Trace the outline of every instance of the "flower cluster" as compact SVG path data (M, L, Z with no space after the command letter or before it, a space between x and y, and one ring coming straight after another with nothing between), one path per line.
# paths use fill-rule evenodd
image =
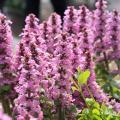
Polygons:
M105 33L105 29L107 28L105 28L107 17L108 19L108 13L110 13L106 10L107 4L108 3L104 0L98 0L96 3L96 9L97 10L93 11L93 23L94 39L94 50L98 57L99 56L103 56L105 60L105 66L108 70L109 69L107 64L108 60L107 62L106 50L108 46L109 48L109 43L108 45L107 41L105 41L104 37ZM100 57L95 58L98 59L95 61L99 61Z
M57 44L56 45L57 47L55 52L57 64L57 71L56 75L57 73L56 81L55 81L59 91L58 96L59 99L63 105L64 107L67 103L68 104L67 106L69 106L68 102L69 103L70 102L72 102L71 93L70 95L71 85L70 78L72 74L72 69L71 62L72 56L71 56L72 51L71 46L67 43L71 40L68 36L67 38L67 34L65 33L63 33L59 35L57 39L59 40ZM69 70L68 68L69 66Z
M0 14L0 86L6 85L7 84L9 85L13 83L14 82L13 78L12 73L14 70L14 68L13 63L11 59L12 59L12 50L11 46L12 48L11 44L13 37L12 39L12 34L10 26L11 22L12 21L7 20L7 18L2 14Z
M67 7L69 8L65 11L64 21L63 26L63 31L67 32L68 33L70 34L68 35L75 34L76 33L76 29L75 24L78 16L77 11L72 5L71 7Z
M43 75L41 67L41 63L43 62L42 52L36 47L37 35L39 31L38 28L36 31L36 29L38 26L37 22L36 24L36 19L34 15L30 14L26 19L26 25L24 31L21 36L22 36L22 39L20 43L19 42L18 50L16 54L16 66L18 77L18 83L15 89L18 94L18 96L15 100L15 109L14 107L15 116L16 116L18 120L31 119L36 119L34 118L41 120L43 119L43 113L41 110L39 99L40 95L40 80L43 80ZM42 66L44 65L43 63Z
M109 18L107 20L106 27L105 25L106 29L104 39L108 44L109 42L108 46L109 44L108 48L109 46L109 50L107 54L107 59L109 59L109 61L114 60L117 62L120 58L119 54L120 50L119 45L120 38L119 40L120 35L119 37L120 29L120 25L119 27L120 20L119 13L115 10L109 14ZM119 70L119 66L118 64L118 68Z
M16 99L15 100L15 104L16 108L15 106L16 115L18 120L28 119L37 118L40 120L42 120L43 116L43 112L42 114L41 109L39 101L39 72L36 68L35 61L34 61L30 58L32 57L28 49L26 47L25 50L25 56L23 58L23 65L20 71L20 74L18 80L19 82L15 89L18 94L18 98Z
M10 24L11 26L11 21L7 20L6 16L4 16L4 15L0 13L0 96L7 102L13 102L14 97L15 99L16 94L14 90L14 87L16 83L15 69L12 55L13 55L12 46L12 42L13 38L11 29ZM7 88L6 93L4 90L5 86Z

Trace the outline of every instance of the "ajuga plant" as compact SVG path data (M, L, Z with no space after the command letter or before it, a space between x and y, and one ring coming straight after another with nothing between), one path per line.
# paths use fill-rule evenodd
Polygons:
M96 62L99 61L97 65L101 71L101 72L104 71L102 74L105 75L108 73L109 67L109 60L107 58L107 51L109 47L109 45L105 39L104 40L105 32L106 27L105 29L106 23L108 21L106 21L108 17L108 13L110 13L106 10L107 6L107 2L104 0L98 0L96 3L96 8L93 12L93 22L92 26L93 24L94 38L94 46L95 58ZM102 62L101 60L101 56L104 60ZM105 78L104 75L103 77ZM105 69L102 69L103 68Z
M106 57L109 62L109 71L105 72L106 73L101 75L105 76L103 77L109 81L106 81L106 82L103 87L104 87L106 92L108 92L113 96L118 99L119 99L119 92L120 94L119 88L117 84L118 84L115 77L119 74L119 31L120 33L119 23L120 21L119 14L115 9L113 12L109 13L109 19L108 17L107 22L105 27L106 29L104 38L106 45L107 50L106 51ZM112 68L114 67L110 67L114 65L116 67ZM104 60L103 61L105 60L101 57L102 59L100 60ZM109 86L105 88L104 86ZM105 74L108 73L107 75Z
M80 40L82 44L81 43L82 54L81 54L84 58L84 64L83 64L81 69L83 70L83 71L87 69L90 70L90 76L88 81L87 86L84 86L82 87L83 93L85 97L91 97L91 95L89 91L90 90L94 98L101 103L106 102L108 101L108 97L105 94L101 89L99 85L96 82L96 80L94 70L94 63L92 59L93 59L92 54L93 54L92 51L93 53L92 49L93 49L91 44L92 42L93 41L89 41L93 39L89 39L89 35L90 33L89 29L87 29L85 28L83 32L82 34L81 32L81 38ZM89 34L88 32L89 30Z
M88 9L84 6L81 6L78 11L78 15L81 16L77 19L77 23L76 21L75 25L77 28L77 33L76 31L77 37L77 39L76 44L77 42L76 46L74 42L73 47L73 53L74 57L73 61L74 65L73 63L74 70L74 74L77 67L80 67L83 71L87 68L84 68L84 66L86 62L86 58L85 57L87 56L84 56L84 47L89 45L85 43L86 38L85 40L84 35L84 30L88 29L88 25L87 27L88 23L87 20L91 20L86 18L90 16L87 15L90 13ZM78 92L76 90L74 94L73 95L73 96L75 99L75 103L77 103L77 105L81 106L83 106L78 104L83 102L80 101L82 100L79 100L80 97ZM76 47L78 50L77 49L75 53L75 51ZM76 63L76 67L75 65ZM74 79L76 79L75 77ZM82 23L84 24L81 24ZM75 59L76 58L78 59Z
M11 30L10 25L11 25L11 21L7 20L6 16L4 16L4 15L0 13L0 97L2 104L4 108L4 112L8 112L6 113L11 114L11 109L13 108L10 108L10 103L11 103L13 107L13 99L14 99L16 95L14 90L15 82L14 64L12 61L13 61L12 52L12 45L11 47L12 39L13 39Z
M97 81L101 84L105 91L106 92L107 92L112 96L113 96L118 99L119 99L119 96L120 92L118 87L117 86L117 82L119 82L114 80L117 78L115 78L119 71L119 62L118 58L119 58L118 52L119 50L117 46L119 46L118 41L119 43L119 34L115 34L118 33L119 33L119 13L116 11L110 12L106 10L107 5L106 7L107 2L102 0L103 1L99 0L96 4L96 8L98 8L93 12L94 16L93 18L94 34L95 32L94 37L95 41L94 42L94 51L96 52L95 56L96 65ZM117 44L116 49L117 50L112 49L115 48L115 44Z
M16 58L18 79L18 84L17 84L15 89L18 94L18 98L15 99L15 104L14 115L16 119L33 119L33 118L41 120L43 115L43 112L40 113L41 110L40 105L40 98L42 97L43 91L41 94L41 88L45 89L46 95L44 96L48 96L47 92L48 92L47 88L48 84L48 82L45 77L46 75L47 69L46 71L47 61L47 57L42 50L41 46L45 44L43 43L38 35L39 31L40 32L38 28L38 21L36 17L34 15L30 14L26 19L26 24L22 34L21 35L22 38L20 43L18 46L18 50L16 54ZM35 106L37 109L33 111L28 109L28 107L31 109L30 107L34 107L31 105L33 104L35 104L37 105ZM25 101L24 101L20 103L20 101L23 97ZM22 115L21 111L22 111L25 113L23 118ZM24 77L22 71L26 71ZM33 21L32 26L29 25L32 24L28 21ZM32 102L32 97L34 97L34 99L33 103ZM26 81L26 85L24 87L24 82ZM30 106L28 105L30 102L31 104ZM32 85L30 89L30 87L29 85ZM30 76L33 75L33 74L36 76ZM15 106L19 106L19 110L18 107ZM36 73L35 71L34 70L36 70ZM31 115L29 114L32 113ZM30 73L32 72L34 73ZM27 81L25 80L29 80ZM38 114L37 112L38 110ZM33 86L33 89L32 87ZM27 92L28 91L30 92Z
M75 24L75 26L77 29L77 34L78 34L83 31L84 28L89 27L90 27L92 23L91 19L92 21L91 17L91 13L87 8L87 7L83 5L79 7L78 14L78 18Z
M36 118L37 119L42 120L43 116L43 112L41 110L39 99L39 95L40 95L39 91L40 81L41 80L38 68L38 61L37 57L39 58L36 53L36 57L35 55L35 52L33 51L37 33L38 33L37 24L37 22L35 16L31 14L26 19L26 25L23 33L21 34L22 38L22 39L18 47L18 50L16 54L16 61L17 77L18 80L15 89L18 94L18 96L15 100L14 102L15 104L14 111L14 115L13 113L14 118L19 120L26 119L32 119Z
M58 14L54 13L45 21L39 24L39 19L35 17L35 15L31 14L26 17L25 23L25 27L20 35L21 39L17 47L16 53L13 56L11 45L12 35L10 26L11 22L2 14L0 14L0 86L0 106L3 111L0 111L0 119L5 120L13 119L16 120L81 120L89 119L85 117L87 116L91 119L105 119L105 120L114 118L119 120L120 105L119 101L120 95L119 80L118 81L115 82L116 77L119 79L119 71L120 66L119 64L120 60L119 53L119 35L120 29L119 25L120 21L120 16L118 11L109 12L106 7L107 2L104 0L98 0L96 4L96 10L91 11L84 5L80 6L78 10L72 6L67 8L62 22L61 18ZM107 115L111 112L111 116ZM6 115L7 113L11 118Z
M106 58L105 48L106 49L104 42L105 44L105 40L103 39L105 34L105 29L106 21L108 17L108 13L106 9L107 5L107 2L104 0L98 0L96 3L96 8L93 12L93 18L92 16L93 20L93 24L94 38L94 47L95 47L94 49L98 57L99 56L104 56L104 59L106 59L106 62L104 64L107 70L108 70L108 65L107 61L108 62ZM98 58L99 60L99 57Z
M66 44L71 40L69 37L68 38L66 33L62 33L61 35L60 33L58 40L59 40L57 44L56 43L57 47L55 52L57 64L56 83L56 87L58 88L58 92L56 102L59 113L59 119L60 117L61 112L63 112L63 113L68 111L70 112L70 109L72 105L73 99L72 101L71 89L71 85L70 78L72 74L72 67L71 63L72 57L72 50L70 44ZM72 112L70 116L70 113L69 116L67 117L72 117ZM69 69L66 68L70 67L69 68ZM71 119L73 118L68 118Z
M72 37L68 38L66 33L62 33L62 29L60 16L55 13L53 14L52 14L48 20L48 22L44 22L42 26L41 27L43 31L42 32L43 40L44 38L47 47L46 52L47 53L48 53L49 60L48 60L50 64L48 66L50 70L48 74L48 79L51 80L52 84L52 87L49 88L50 95L54 102L56 111L57 113L58 119L65 119L66 117L70 119L71 116L72 118L72 113L71 115L69 114L68 116L68 112L70 112L70 107L71 109L72 103L71 88L71 84L70 79L69 79L72 73L71 64L71 62L69 61L71 58L72 52L69 43L67 46L67 42L70 41L71 41ZM67 69L68 65L71 68Z
M78 14L77 10L73 7L75 6L71 6L70 8L69 6L65 12L64 20L63 25L63 31L67 32L69 35L74 34L76 34L76 29L75 24L77 20Z
M108 53L107 54L107 59L109 59L109 61L113 61L114 60L117 65L118 72L119 70L119 58L120 60L119 55L119 43L120 39L119 38L120 26L119 28L120 18L119 14L115 9L113 12L109 13L109 19L108 17L106 25L105 38L104 36L105 41L108 41L110 49Z
M37 69L39 73L38 78L39 76L38 80L39 84L39 96L40 104L44 113L44 116L48 117L46 118L51 118L52 120L53 115L51 114L52 112L53 106L53 102L51 96L51 89L53 88L54 82L55 81L51 82L53 81L48 78L49 76L48 77L49 73L49 69L50 71L49 66L52 64L50 63L49 62L48 55L43 52L38 46L35 42L36 40L35 41L31 41L30 44L30 50L32 58L36 64L36 69Z
M97 84L96 82L94 70L93 56L94 52L93 54L93 48L92 43L93 45L93 39L94 37L93 32L90 28L92 23L91 13L85 6L81 6L79 12L80 10L79 15L80 16L77 23L78 29L78 40L80 44L79 47L80 51L79 54L81 59L82 59L79 63L80 68L84 71L84 70L88 69L92 72L91 73L90 77L88 81L88 85L87 86L83 86L82 88L83 92L83 95L86 97L91 97L91 96L88 89L89 88L96 100L97 100L102 103L102 102L107 101L107 97L100 88ZM78 101L82 101L78 99L78 96L77 98L78 93L75 93L74 95L77 100L76 102L79 103ZM81 20L83 24L81 25L81 21L80 24L79 25L79 20L80 22ZM99 93L99 96L96 94ZM96 88L96 92L95 90Z
M30 15L26 17L25 24L26 22L25 29L23 30L29 31L31 33L38 34L39 30L39 24L38 26L39 22L39 19L35 17L35 15L34 14L30 14Z
M106 54L104 49L106 49L104 42L105 44L105 42L103 38L104 38L105 33L105 29L106 21L108 16L107 12L106 7L107 2L104 0L98 0L96 4L96 9L97 10L93 11L93 25L94 37L95 51L97 55L98 53L99 57L102 53L105 58L103 59L106 59ZM106 66L107 71L108 69L107 59L105 64Z
M63 25L63 32L66 32L68 37L70 38L69 40L69 44L70 44L72 48L72 54L73 52L72 57L71 61L72 59L71 65L72 63L72 72L75 73L76 71L76 69L79 65L80 58L79 55L80 55L78 51L80 51L79 46L80 44L78 40L77 39L76 33L77 31L76 24L78 13L76 9L72 6L70 8L69 6L65 12L64 20Z
M79 6L78 15L79 17L78 18L75 26L77 27L77 34L76 32L77 36L77 40L78 42L76 43L79 43L79 51L81 51L77 53L81 56L83 57L80 57L80 60L79 65L82 70L84 70L85 56L82 55L84 54L83 51L84 51L83 47L88 45L86 44L84 38L85 40L84 35L84 31L87 30L88 37L91 37L90 44L92 44L93 38L92 33L91 35L92 31L91 29L90 31L91 23L92 23L91 20L91 13L85 6L81 6L80 8ZM85 37L87 37L86 35Z
M39 25L38 24L39 20L34 16L36 15L31 14L30 15L26 17L25 24L26 22L25 28L22 30L25 32L21 33L20 37L21 35L22 37L22 38L20 42L21 43L17 45L17 48L15 58L15 66L16 70L20 68L19 67L21 63L22 56L24 56L24 47L29 47L29 45L30 41L31 41L29 36L35 34L33 35L37 37L37 35L39 31Z
M39 72L36 68L35 61L30 58L32 57L30 52L29 49L28 50L26 46L25 51L25 52L22 63L24 63L21 65L23 65L20 71L20 74L18 80L19 81L17 86L15 87L17 94L18 92L18 96L15 100L15 109L14 107L15 114L15 118L19 120L26 119L39 118L37 119L42 120L43 116L43 113L42 113L39 101L39 81L40 83L39 78L40 80L39 76Z

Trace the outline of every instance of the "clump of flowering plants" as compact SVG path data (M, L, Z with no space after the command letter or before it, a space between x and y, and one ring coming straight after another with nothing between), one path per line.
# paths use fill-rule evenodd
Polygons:
M72 6L68 7L62 20L58 14L54 13L44 22L40 23L38 18L31 14L26 17L25 23L25 27L20 35L21 39L17 47L16 53L13 56L11 42L12 41L11 22L0 12L0 104L0 119L3 120L69 120L86 120L90 119L101 120L107 120L111 119L120 120L120 80L115 79L119 79L120 67L119 42L120 44L120 17L119 12L115 10L110 13L107 9L107 2L104 0L98 0L96 3L96 10L90 11L84 4L77 9Z

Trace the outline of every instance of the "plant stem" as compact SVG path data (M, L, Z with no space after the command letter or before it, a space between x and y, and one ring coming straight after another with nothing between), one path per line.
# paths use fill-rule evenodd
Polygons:
M64 107L63 109L62 104L60 100L59 99L55 102L57 110L57 115L58 119L56 120L65 120Z
M59 105L58 106L58 120L65 120L65 116L64 116L61 104Z
M86 83L86 87L89 93L91 98L95 101L94 97L89 88L87 84Z
M4 110L4 112L11 116L12 115L11 111L10 104L9 100L4 98L4 96L1 97L2 106Z
M87 105L86 100L83 93L82 92L81 85L78 89L80 94L82 97L87 107L89 108L88 103Z
M84 101L87 107L89 108L89 107L86 102L86 97L85 99L83 92L82 94L82 89L80 85L77 84L74 80L75 79L71 79L74 84L78 90Z
M104 51L103 53L105 60L105 62L106 70L109 71L109 65L106 54Z

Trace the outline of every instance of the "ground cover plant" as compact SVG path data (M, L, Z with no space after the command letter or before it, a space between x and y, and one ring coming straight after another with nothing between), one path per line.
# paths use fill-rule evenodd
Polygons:
M120 15L117 10L109 11L107 9L107 2L104 0L98 0L96 3L96 9L92 11L83 5L76 9L72 6L68 7L65 13L63 20L61 20L60 16L54 13L44 22L40 22L32 13L26 17L24 30L20 35L21 40L17 46L15 54L13 53L11 44L13 39L11 28L11 21L6 18L7 17L0 12L0 101L1 105L0 112L0 119L3 120L120 120Z

